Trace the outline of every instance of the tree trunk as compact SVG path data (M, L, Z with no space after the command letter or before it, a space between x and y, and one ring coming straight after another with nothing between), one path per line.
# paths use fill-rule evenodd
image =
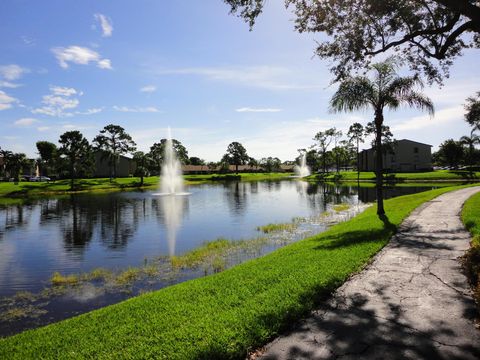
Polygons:
M376 172L376 185L377 207L377 215L383 216L385 213L383 201L383 167L382 144L382 135L383 115L382 110L376 110L375 117L376 135L375 142Z
M326 150L324 147L322 154L323 169L323 173L326 174Z
M70 179L71 177L70 186L70 190L74 191L74 178L75 176L74 171L75 173L73 161L71 161L70 168Z
M238 164L236 164L236 174L238 174Z
M356 148L357 152L357 183L359 183L360 172L359 163L360 156L359 155L359 140L357 137L357 150Z

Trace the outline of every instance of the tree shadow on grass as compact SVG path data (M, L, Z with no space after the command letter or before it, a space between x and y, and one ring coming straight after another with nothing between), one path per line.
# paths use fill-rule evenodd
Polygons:
M394 235L397 231L398 227L390 222L386 215L381 215L379 217L383 224L382 228L366 230L344 232L329 236L328 240L322 239L322 242L315 249L324 249L329 250L350 246L367 242L382 242Z
M448 171L451 173L466 180L474 180L478 179L478 178L475 172L466 170L454 170L452 171Z
M203 349L199 349L192 355L191 359L207 359L211 360L236 359L244 359L253 351L257 348L272 340L280 334L285 333L292 330L298 320L304 318L310 314L312 308L318 307L329 299L334 290L343 282L339 279L334 279L324 284L319 284L305 291L295 303L295 306L290 306L289 308L262 314L244 321L248 322L241 331L244 339L245 345L241 344L237 346L229 346L235 343L237 339L226 339L220 340L214 339ZM219 321L219 327L226 325ZM266 334L272 334L267 337Z

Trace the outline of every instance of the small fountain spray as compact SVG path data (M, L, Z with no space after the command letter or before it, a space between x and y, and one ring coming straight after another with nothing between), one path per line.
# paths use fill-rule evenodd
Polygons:
M295 166L294 170L297 177L305 177L311 175L309 167L306 164L306 152L303 152L302 156L301 154L300 165Z
M152 194L156 196L161 196L161 204L163 209L165 226L166 227L169 253L172 257L175 253L176 235L179 227L180 227L183 214L183 210L185 203L185 196L191 194L184 191L184 187L181 166L181 164L177 158L173 146L173 142L170 128L168 128L168 136L165 144L164 155L161 171L160 184L159 182L160 193Z

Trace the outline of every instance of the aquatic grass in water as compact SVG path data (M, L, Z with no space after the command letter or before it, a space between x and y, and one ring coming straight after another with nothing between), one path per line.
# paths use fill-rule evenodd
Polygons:
M292 231L298 228L298 222L293 222L289 223L274 223L262 226L258 226L256 229L266 234L273 233L271 232L286 231Z
M337 212L348 211L346 210L350 209L350 205L348 204L336 204L338 205L334 205L333 208L334 211Z
M52 276L50 280L53 286L77 285L80 281L80 277L79 276L74 274L65 276L60 274L59 272L55 272Z

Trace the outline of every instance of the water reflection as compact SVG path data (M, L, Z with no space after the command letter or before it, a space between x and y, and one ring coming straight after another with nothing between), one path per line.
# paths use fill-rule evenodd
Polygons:
M222 237L234 240L246 239L258 236L257 227L271 223L289 222L294 217L308 217L317 216L338 203L357 204L359 197L362 202L372 202L375 198L375 188L360 188L327 184L313 184L300 181L271 181L267 182L234 182L218 184L208 184L190 187L191 196L152 196L152 192L133 192L66 196L36 200L26 205L0 206L0 296L14 293L18 289L39 291L55 270L65 274L91 270L97 267L113 269L140 265L147 258L169 255L178 255L199 246L205 241L210 241ZM386 190L386 197L417 192L429 188L395 188Z
M89 207L85 208L75 197L71 197L67 207L64 201L57 204L57 208L61 208L60 212L63 213L61 217L61 228L63 232L65 250L70 251L76 255L81 255L86 245L91 241L93 234L93 229L95 221L95 216L89 212ZM46 207L42 207L43 210Z
M175 255L175 249L176 245L177 233L180 227L185 209L188 208L188 196L174 195L168 195L166 196L161 196L160 201L163 212L163 222L165 226L166 230L168 247L169 256L171 257Z
M244 215L247 209L248 201L249 194L251 190L251 183L243 182L228 182L224 184L225 188L225 196L228 202L229 207L232 214L240 216Z

